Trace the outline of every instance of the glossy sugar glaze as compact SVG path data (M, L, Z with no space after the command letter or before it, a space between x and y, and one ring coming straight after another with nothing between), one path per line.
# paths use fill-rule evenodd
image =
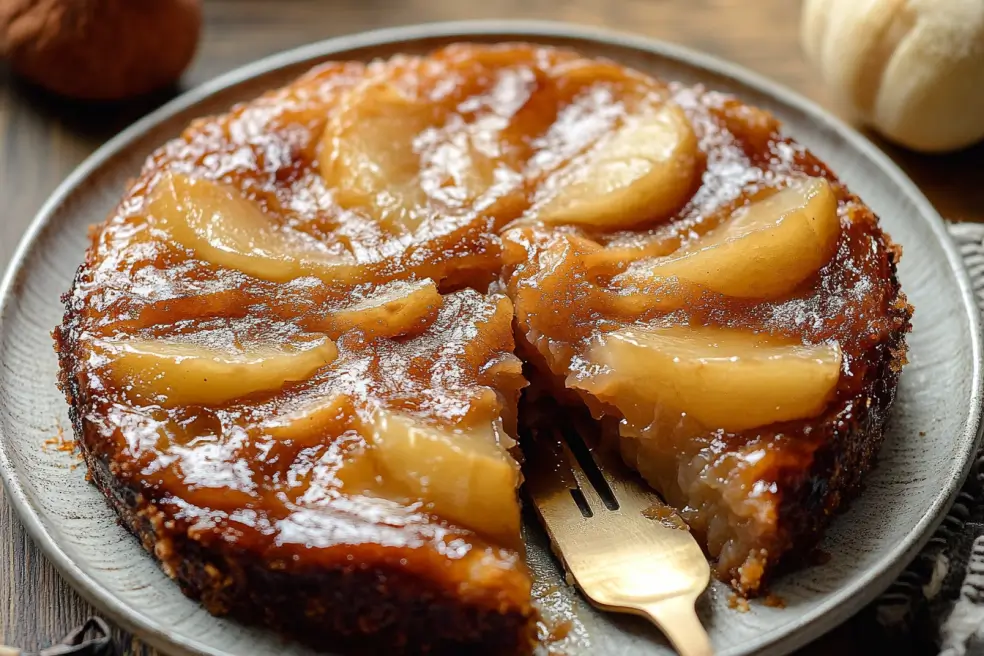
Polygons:
M65 376L83 418L85 447L162 513L160 536L187 534L206 547L243 549L279 568L396 563L482 605L528 609L529 580L512 543L498 545L428 514L420 503L379 489L347 486L338 472L368 444L358 425L375 406L398 409L429 425L456 428L476 416L502 415L508 431L514 431L516 395L523 384L514 360L513 315L528 371L546 385L590 374L580 358L596 336L631 324L710 325L750 328L814 343L835 339L846 354L836 396L819 419L738 434L685 432L656 442L625 439L622 451L686 516L739 588L755 591L760 570L796 543L794 530L781 526L782 492L808 486L813 453L834 437L827 428L872 404L873 386L901 363L909 312L894 277L895 249L879 229L874 215L803 148L781 137L773 117L721 94L660 83L609 63L583 60L572 53L509 44L501 47L455 46L423 59L401 58L377 64L329 64L222 117L201 119L153 156L112 217L93 233L93 245L67 299L68 313L59 335ZM837 195L842 232L834 258L786 299L756 303L697 293L676 309L614 303L610 281L636 259L666 254L718 225L733 209L804 174L829 178ZM671 100L684 110L701 148L691 197L680 208L626 231L548 227L537 220L537 196L561 167L634 113ZM218 406L166 408L137 399L108 379L99 340L196 334L207 344L301 341L323 331L337 342L339 357L308 380ZM168 171L227 184L262 209L272 224L344 263L350 276L337 284L310 276L275 284L205 262L160 236L147 201ZM435 279L444 298L416 327L392 339L327 329L324 318L370 294L378 283L423 278ZM372 175L330 185L345 157L326 158L333 132L342 140L356 125L379 118L359 112L375 97L390 103L393 88L407 108L395 122L380 118L372 135L400 147L419 172L396 168L385 197L363 193ZM343 417L302 440L278 440L263 430L262 421L308 399L341 392L353 401ZM569 269L550 268L542 254L558 243L567 244ZM402 126L420 124L409 145L396 143ZM571 396L598 414L613 412L583 395ZM584 257L603 263L601 275L587 274ZM890 400L874 403L880 414Z

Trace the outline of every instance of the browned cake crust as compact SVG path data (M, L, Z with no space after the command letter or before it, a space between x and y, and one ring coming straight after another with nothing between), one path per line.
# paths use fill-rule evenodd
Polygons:
M644 453L638 440L620 439L622 454L685 517L724 579L742 594L758 594L774 569L807 556L834 514L860 489L862 477L874 464L905 356L911 313L895 274L900 251L879 228L876 216L809 152L782 136L774 117L717 93L662 84L608 63L586 62L572 53L520 45L451 47L426 60L398 59L388 64L326 64L293 83L219 117L202 119L153 155L113 216L93 233L91 247L65 300L65 319L54 335L73 427L93 481L131 531L184 591L214 613L265 625L319 648L396 653L528 653L534 647L537 616L519 544L445 519L385 490L365 488L379 506L351 505L344 485L315 507L323 523L280 541L281 525L306 508L296 498L294 459L311 468L320 461L300 444L249 432L257 422L313 390L367 395L386 408L411 408L418 420L451 429L490 411L505 433L516 434L516 404L522 384L514 349L538 391L612 419L623 418L607 400L568 384L597 335L654 321L755 330L809 344L836 342L844 355L843 373L815 416L730 432L693 433ZM566 86L600 77L605 92L678 101L700 140L698 172L706 186L657 222L606 232L524 223L536 182L494 199L486 216L447 212L458 224L380 260L392 245L372 221L355 219L322 198L321 135L341 96L371 74L458 82L464 97L513 93L522 84L547 91L497 133L509 165L521 169L535 154L525 131L544 130L543 107L580 97ZM829 262L775 302L726 299L702 292L668 315L648 306L626 319L575 265L551 292L541 255L562 239L609 255L620 275L628 265L616 253L655 253L722 225L731 212L803 175L830 185L844 231ZM363 297L344 285L323 280L285 290L283 281L258 280L166 239L141 237L165 224L149 210L158 187L174 173L222 183L262 210L275 226L301 230L336 252L355 250L374 281L433 279L442 300L411 326L375 339L372 325L354 335L325 320ZM224 400L214 408L157 406L130 389L114 389L100 340L169 339L183 331L262 332L267 324L292 339L321 330L337 343L337 360L302 383L291 377L280 391ZM217 457L220 474L193 470L211 455L174 455L218 424L217 443L225 447L229 425L250 437ZM765 486L746 515L742 495L755 486ZM241 466L248 470L250 484L226 483ZM491 84L507 62L529 77L511 73ZM598 112L626 110L608 96ZM335 424L318 448L340 438ZM424 219L440 226L445 208ZM358 442L342 459L371 447ZM766 458L741 459L758 448Z
M803 564L802 560L811 558L810 550L819 542L824 530L836 512L845 510L848 502L861 491L863 477L874 465L883 440L890 409L895 398L899 375L905 360L905 335L908 331L909 312L900 309L898 319L899 328L891 333L885 343L879 345L873 355L874 364L863 393L864 407L845 407L822 424L822 445L814 454L810 468L802 474L791 472L780 479L781 502L779 524L790 549L785 555L781 543L777 551L792 561L790 565Z

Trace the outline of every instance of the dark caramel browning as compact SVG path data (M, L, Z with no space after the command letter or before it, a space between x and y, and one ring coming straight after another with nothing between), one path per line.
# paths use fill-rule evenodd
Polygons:
M535 615L519 547L515 437L522 356L540 389L619 420L621 411L588 384L602 371L588 361L598 340L625 328L710 326L751 332L807 347L832 343L843 358L839 379L819 415L734 433L708 425L641 435L623 431L622 452L683 514L739 590L755 592L765 570L789 550L806 548L872 463L902 363L910 311L894 277L897 253L871 212L804 148L782 137L772 116L710 91L670 86L608 62L584 60L572 52L510 44L450 47L424 58L398 57L386 63L325 63L288 86L216 117L200 119L152 156L112 216L96 229L55 334L75 430L96 483L167 571L211 610L269 624L322 647L335 644L321 627L329 626L354 645L403 650L519 652L530 650ZM733 298L684 281L625 277L705 237L740 209L808 176L831 181L840 229L828 261L778 298Z

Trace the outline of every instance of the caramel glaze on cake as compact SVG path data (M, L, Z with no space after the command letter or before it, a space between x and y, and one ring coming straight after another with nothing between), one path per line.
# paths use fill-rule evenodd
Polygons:
M537 618L519 536L517 402L528 377L539 390L616 425L621 452L686 518L724 579L754 595L778 562L811 549L829 518L856 490L875 457L904 357L910 312L894 274L899 251L879 229L875 215L804 148L781 136L773 116L712 91L665 84L615 65L559 50L508 44L451 46L424 58L321 65L287 87L193 125L151 157L110 219L95 229L55 336L75 431L94 482L167 573L211 611L270 626L318 647L459 653L518 653L532 649Z

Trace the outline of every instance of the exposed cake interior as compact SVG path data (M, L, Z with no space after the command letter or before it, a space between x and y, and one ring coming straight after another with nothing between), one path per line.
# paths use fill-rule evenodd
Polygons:
M530 577L521 564L517 403L528 376L560 400L616 421L622 455L685 517L724 577L751 594L784 553L809 542L873 459L903 356L909 311L894 276L897 253L870 211L806 150L781 136L773 116L711 91L667 85L612 63L533 46L452 46L426 58L402 57L371 64L328 64L224 117L200 121L154 156L113 217L98 231L74 289L60 337L66 386L85 415L79 424L86 451L151 503L169 525L157 539L179 532L209 548L256 553L273 568L400 568L432 594L531 622Z

